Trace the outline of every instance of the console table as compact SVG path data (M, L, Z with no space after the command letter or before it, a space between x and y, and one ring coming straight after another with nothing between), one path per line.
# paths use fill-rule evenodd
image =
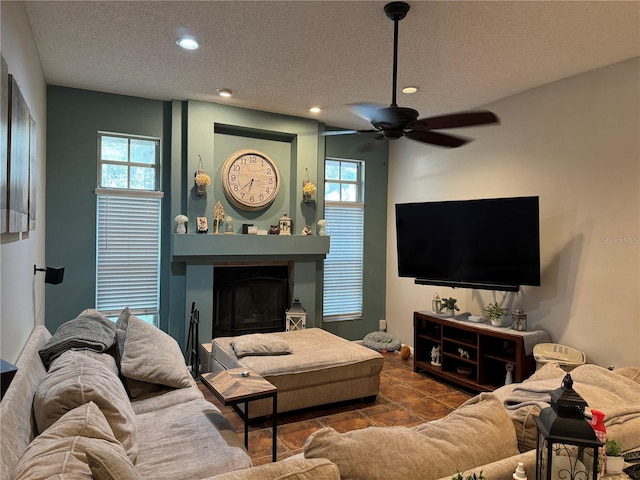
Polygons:
M512 382L521 382L535 371L535 362L532 352L535 344L552 341L547 333L541 330L527 332L514 330L509 327L494 327L489 324L472 322L460 317L447 318L427 312L414 312L414 371L419 371L445 379L466 388L478 391L492 391L505 384L507 364L512 366ZM440 363L432 361L432 353L435 349L439 350Z

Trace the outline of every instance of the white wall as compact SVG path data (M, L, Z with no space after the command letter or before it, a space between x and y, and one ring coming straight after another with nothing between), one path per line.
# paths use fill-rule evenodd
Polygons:
M31 114L37 125L38 135L37 146L39 187L37 191L36 222L36 231L20 234L5 234L1 235L0 256L0 357L10 362L15 362L35 324L44 324L44 273L34 277L32 265L45 266L45 159L46 137L46 86L38 53L34 43L29 22L22 2L0 2L1 32L0 50L7 64L9 73L14 75L29 108Z
M477 138L474 142L455 150L445 150L404 139L392 143L390 154L390 177L388 210L387 317L389 331L398 335L403 342L413 345L412 314L414 310L429 310L434 292L457 298L462 310L480 315L482 306L494 300L526 310L530 327L546 329L555 341L583 350L590 361L604 366L640 365L640 87L640 59L636 58L527 91L488 105L502 120L501 126L460 129L456 133ZM414 285L413 280L397 276L394 204L407 202L520 196L540 196L541 260L542 287L523 287L518 294ZM463 232L465 225L455 225L451 232Z

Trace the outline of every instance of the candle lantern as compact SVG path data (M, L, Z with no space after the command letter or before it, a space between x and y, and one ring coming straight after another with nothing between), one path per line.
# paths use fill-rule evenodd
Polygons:
M306 311L301 304L299 298L295 298L293 303L291 307L286 312L286 331L298 330L302 330L306 328L306 318L307 314Z
M432 312L438 315L441 311L441 299L438 293L435 293L432 300Z
M583 398L572 389L573 382L569 373L563 378L562 387L551 392L551 407L544 408L535 419L538 433L536 452L536 480L598 480L598 452L602 444L597 438L591 425L584 417L584 409L587 405Z
M279 235L291 235L292 223L291 218L287 215L286 211L279 221Z

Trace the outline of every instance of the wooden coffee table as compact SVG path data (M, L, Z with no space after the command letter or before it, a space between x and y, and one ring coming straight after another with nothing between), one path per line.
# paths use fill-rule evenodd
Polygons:
M244 421L244 440L245 448L248 448L249 402L265 398L272 398L272 461L276 462L277 444L277 388L254 371L241 368L236 368L217 373L213 372L202 375L201 380L204 386L214 394L225 406L230 405ZM244 406L244 412L239 406L242 402ZM243 372L249 373L243 377Z

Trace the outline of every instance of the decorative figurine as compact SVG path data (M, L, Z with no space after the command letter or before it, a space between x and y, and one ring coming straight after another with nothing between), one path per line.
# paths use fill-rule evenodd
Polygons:
M217 201L214 207L214 212L213 217L215 224L215 234L219 234L219 227L225 216L225 212L223 207L220 201Z
M469 352L461 348L459 348L458 351L460 353L460 357L463 358L469 359Z
M271 225L268 233L272 235L278 235L279 233L279 229L278 225Z
M227 216L225 220L226 225L225 232L227 234L233 234L235 233L233 227L233 219L231 216Z
M509 384L513 383L513 378L512 373L514 369L514 364L508 362L505 366L506 374L505 381L505 385L509 385Z
M321 219L317 221L318 231L318 235L321 236L326 236L326 226L327 222L325 219Z
M186 229L185 223L188 222L188 218L186 215L180 214L175 217L175 220L178 224L176 229L176 233L181 234L185 234L187 230Z
M431 351L431 364L435 366L441 366L441 357L440 346L434 346Z

